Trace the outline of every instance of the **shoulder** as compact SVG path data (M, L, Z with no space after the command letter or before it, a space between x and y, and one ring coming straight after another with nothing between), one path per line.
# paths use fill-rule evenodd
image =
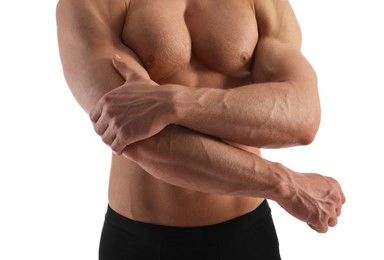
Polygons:
M116 0L112 1L108 0L59 0L56 9L56 19L59 32L62 31L69 31L72 38L80 37L96 43L104 41L101 35L108 36L117 36L122 29L123 23L125 19L130 0Z
M259 31L262 35L275 37L286 40L289 40L292 36L301 38L301 32L299 24L292 8L290 4L289 0L253 0L254 2L256 18L258 23Z
M126 11L130 4L131 0L116 0L112 1L108 0L59 0L57 4L57 14L64 13L69 14L68 12L75 14L83 14L81 18L85 19L89 16L98 16L98 18L103 20L112 19L111 17L120 12Z
M127 5L129 6L131 0L116 0L112 1L108 0L59 0L57 4L58 6L61 5L70 4L80 6L84 6L95 7L100 6L98 7L103 7L107 8L109 6Z
M291 5L288 0L252 0L254 1L256 17L258 22L266 27L265 29L271 31L276 32L287 27L297 27L299 26L294 12Z

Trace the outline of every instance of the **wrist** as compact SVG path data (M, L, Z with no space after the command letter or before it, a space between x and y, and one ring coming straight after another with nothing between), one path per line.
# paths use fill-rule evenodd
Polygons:
M161 86L166 88L170 91L169 106L169 123L176 125L184 125L186 116L189 112L193 102L194 89L181 85L171 84L173 85Z
M256 169L256 175L261 172L265 173L261 175L265 176L261 182L263 187L261 190L265 192L260 196L277 202L285 199L290 198L293 192L294 183L293 178L295 173L291 170L279 163L272 162L267 160L264 160L257 164L255 164L259 166Z
M279 163L273 163L273 172L275 177L275 188L273 194L271 194L270 199L271 199L277 202L281 200L285 200L291 198L293 193L294 193L294 176L296 173Z

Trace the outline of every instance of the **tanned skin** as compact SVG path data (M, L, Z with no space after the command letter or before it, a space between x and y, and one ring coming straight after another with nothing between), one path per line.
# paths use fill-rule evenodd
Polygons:
M266 198L275 201L291 215L303 221L316 231L323 232L336 225L345 199L339 183L333 178L313 173L298 173L278 163L271 162L261 157L260 148L276 148L310 144L315 138L320 122L320 106L315 72L301 52L301 31L288 0L206 0L202 1L188 0L175 1L171 0L60 0L57 7L58 40L65 78L76 100L89 115L96 132L113 151L109 187L109 204L117 212L129 218L144 222L172 226L202 226L217 223L237 217L253 210Z

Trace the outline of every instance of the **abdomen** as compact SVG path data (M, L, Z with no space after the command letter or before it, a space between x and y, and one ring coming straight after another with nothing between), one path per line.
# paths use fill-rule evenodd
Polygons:
M123 157L118 157L114 156L112 163L109 188L109 204L115 211L124 216L142 222L171 226L201 226L219 223L239 216L247 213L255 209L263 200L259 198L238 197L212 194L203 193L174 186L161 181L142 170L139 166Z

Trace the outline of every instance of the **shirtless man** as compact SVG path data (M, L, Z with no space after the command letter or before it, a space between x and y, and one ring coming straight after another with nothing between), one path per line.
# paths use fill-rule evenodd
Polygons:
M65 78L76 100L89 115L96 132L113 151L109 187L109 204L100 244L100 259L280 259L278 241L266 198L274 200L291 215L303 221L316 231L323 232L336 225L345 199L339 184L332 178L312 173L302 174L262 158L259 148L278 148L312 143L319 125L320 113L316 74L301 52L301 32L288 0L60 0L57 9L58 40Z

